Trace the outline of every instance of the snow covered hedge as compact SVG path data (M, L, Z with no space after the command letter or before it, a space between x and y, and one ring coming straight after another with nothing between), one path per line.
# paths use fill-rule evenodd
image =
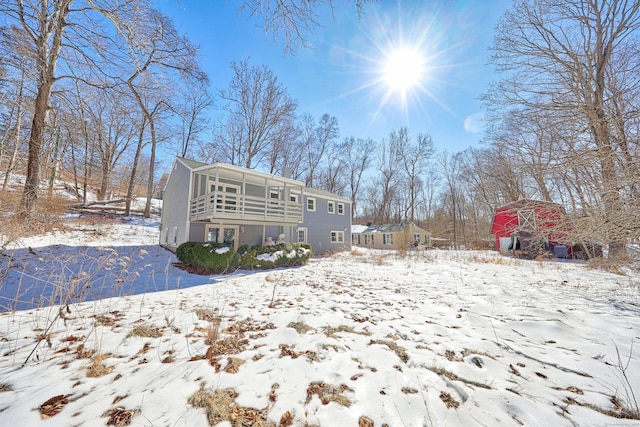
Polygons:
M311 245L303 243L298 244L288 243L267 247L258 245L250 247L246 245L241 246L235 253L232 248L223 244L207 242L186 242L177 248L176 255L183 264L201 270L217 274L242 269L269 269L279 267L293 266L305 264L312 254Z

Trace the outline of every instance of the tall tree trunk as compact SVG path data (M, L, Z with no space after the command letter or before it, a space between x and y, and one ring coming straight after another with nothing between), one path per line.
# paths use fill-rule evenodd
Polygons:
M22 73L21 82L17 101L18 103L17 107L16 122L15 128L14 130L15 134L15 138L13 151L6 169L2 190L2 192L6 192L7 187L9 179L17 158L17 154L19 150L20 142L20 136L22 120L22 106L23 100L24 80L24 76L25 72L23 68Z
M153 118L149 118L149 124L151 136L151 151L150 156L149 175L147 185L147 194L145 207L144 212L144 217L149 219L150 215L151 205L151 201L153 194L154 175L156 150L156 142L155 127Z
M38 73L38 84L34 107L34 113L29 141L27 172L24 188L18 212L20 217L29 217L35 209L37 202L37 193L40 183L40 162L42 155L49 104L53 86L56 80L55 75L55 70L62 45L63 33L72 0L60 0L54 3L54 9L51 17L47 16L48 12L44 6L42 14L39 18L39 33L35 39L37 55L36 62Z
M138 143L137 145L133 163L128 187L127 191L125 213L126 216L130 215L131 205L133 199L135 187L135 180L137 172L138 163L143 146L143 142L144 132L146 125L146 116L143 116L142 123L140 129Z
M52 162L51 171L49 178L48 194L48 198L51 199L53 192L53 188L57 171L58 165L58 160L60 141L60 130L56 128L56 135L55 144Z

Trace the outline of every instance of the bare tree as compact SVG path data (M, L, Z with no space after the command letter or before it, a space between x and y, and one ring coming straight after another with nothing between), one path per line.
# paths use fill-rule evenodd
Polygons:
M308 173L305 182L308 187L318 186L317 179L320 174L324 175L323 182L319 187L331 192L327 187L334 187L337 183L336 171L334 166L335 156L332 160L332 165L329 164L330 151L335 152L334 145L339 135L339 127L337 118L328 114L324 114L319 120L317 126L313 127L314 120L308 116L303 118L304 139L308 166Z
M169 19L155 9L140 10L126 21L110 16L115 26L121 30L123 37L130 46L129 57L135 68L124 81L137 102L148 126L150 141L149 175L147 185L147 197L144 213L145 218L150 216L151 200L154 191L154 177L157 145L158 141L156 123L157 115L169 109L169 103L166 96L156 96L169 83L164 79L184 75L203 81L207 80L195 61L197 49L184 37L179 34ZM135 175L135 169L132 173L132 180Z
M352 201L352 218L355 218L358 211L357 206L362 198L360 192L363 176L370 166L375 152L375 145L372 139L357 139L350 137L344 140L340 147L343 167L345 168L348 180L348 191Z
M435 151L431 137L425 134L419 134L415 143L411 141L408 128L404 127L392 132L390 138L391 142L395 147L400 165L401 166L408 195L406 211L404 217L412 222L415 222L415 212L422 183L421 177L425 172L429 161Z
M562 2L547 0L518 0L497 27L492 61L505 76L485 98L491 108L514 109L525 108L532 112L541 111L561 117L568 123L580 123L583 131L583 149L592 150L596 155L597 175L595 175L601 206L602 220L610 255L615 258L624 255L624 242L631 229L639 224L628 223L631 186L620 177L627 176L620 165L633 163L633 159L624 158L629 138L624 136L627 127L621 125L622 111L631 111L625 104L636 101L632 97L637 95L638 81L636 77L640 68L640 58L634 54L639 51L640 3L623 0L598 1L594 0L569 0Z
M200 79L193 79L189 78L185 79L184 85L180 86L179 94L176 98L175 106L171 106L172 110L176 113L179 121L180 131L180 137L177 143L178 147L177 152L180 157L189 157L194 145L200 143L200 137L202 133L210 124L209 119L203 115L213 104L213 100L208 92L208 78L202 75Z
M325 4L333 10L333 0L304 1L292 0L287 1L277 0L244 0L240 10L247 12L250 17L261 18L265 33L270 34L274 41L280 36L284 39L284 51L292 53L300 46L308 48L307 35L320 25L319 20L318 8ZM354 0L358 15L362 13L364 6L369 0Z
M291 123L294 119L297 103L288 94L273 72L267 67L250 66L247 59L237 63L232 61L231 66L234 76L228 88L219 91L219 96L225 103L222 107L226 115L222 122L214 131L214 147L222 152L226 162L252 169L261 164L269 155L271 146L284 138L290 130Z
M399 158L396 150L396 146L387 140L383 140L378 148L378 152L377 173L367 185L367 199L369 214L374 223L384 223L392 221L394 211L397 211L398 193L401 176L399 168Z

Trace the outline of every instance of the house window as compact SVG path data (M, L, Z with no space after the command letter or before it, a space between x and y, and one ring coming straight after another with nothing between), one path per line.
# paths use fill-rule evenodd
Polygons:
M210 242L216 242L216 244L219 240L219 233L220 229L218 228L208 228L207 235L207 241Z
M342 203L338 203L337 206L338 210L338 214L340 215L344 215L344 204Z
M177 244L177 239L178 227L173 227L171 232L173 237L172 239L174 244Z
M306 243L307 241L307 228L305 228L301 227L297 229L298 238L298 242L301 243Z
M239 228L238 226L206 226L205 237L208 242L222 243L232 248L237 249L236 238L238 234Z
M420 243L421 237L420 233L414 233L414 243Z
M299 194L297 193L292 193L294 192L290 193L289 198L291 202L298 203L299 201Z
M328 213L331 214L335 214L335 202L331 201L328 201Z
M373 239L373 235L365 234L364 237L364 244L366 245L373 244L374 240Z
M344 243L344 232L342 231L331 231L331 243Z
M355 245L360 245L360 234L352 234L352 244Z
M385 245L389 245L393 244L393 234L388 233L384 233L383 236L383 244Z
M270 199L279 200L280 198L280 193L278 189L270 189L269 192L269 197Z
M211 184L211 191L217 190L215 200L217 212L235 212L238 205L238 199L240 192L240 186L236 185L221 183Z
M314 198L308 197L307 200L307 210L313 212L315 212L316 208L316 199Z

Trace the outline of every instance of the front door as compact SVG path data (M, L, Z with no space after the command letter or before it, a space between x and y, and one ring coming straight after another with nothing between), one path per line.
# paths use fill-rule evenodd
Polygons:
M206 228L206 233L205 237L206 241L218 243L223 243L227 245L235 250L238 248L238 243L237 239L238 235L238 226L230 226L208 225Z

